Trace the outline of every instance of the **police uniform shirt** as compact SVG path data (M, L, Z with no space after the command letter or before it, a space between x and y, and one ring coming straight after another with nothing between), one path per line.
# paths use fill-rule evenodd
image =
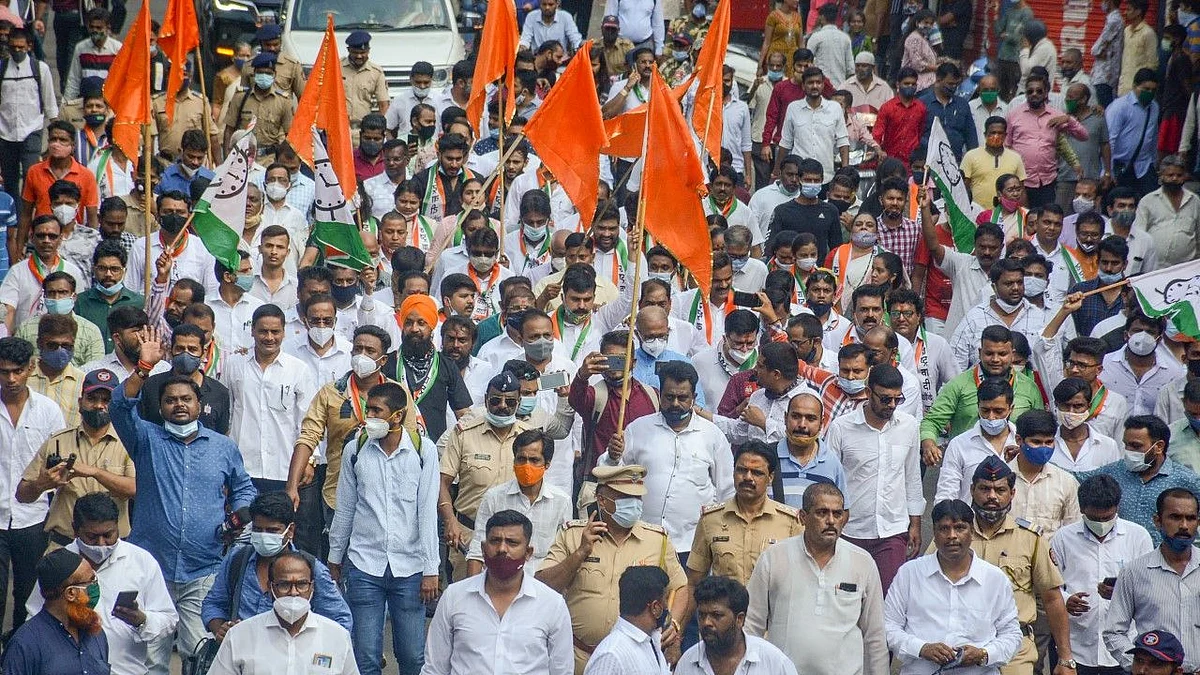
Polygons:
M491 487L509 480L512 474L513 454L512 443L518 434L529 428L525 423L519 420L503 434L489 424L484 416L465 416L446 436L445 449L441 451L440 473L457 479L459 492L454 502L455 511L468 519L473 519L485 492Z
M767 547L777 542L800 534L803 530L797 509L769 499L764 504L762 512L748 520L738 511L736 499L731 499L722 504L715 504L704 507L695 531L695 535L687 562L687 568L692 571L730 577L744 584L748 581L758 558Z
M369 60L360 68L355 68L346 56L341 62L341 68L350 124L356 128L364 116L378 109L380 103L389 101L388 88L384 72L378 65Z

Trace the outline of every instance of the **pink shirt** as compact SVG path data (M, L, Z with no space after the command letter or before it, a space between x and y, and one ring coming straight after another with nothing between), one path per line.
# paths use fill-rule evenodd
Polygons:
M1025 184L1027 188L1040 188L1054 182L1057 177L1057 136L1059 132L1067 133L1079 140L1088 140L1088 131L1072 116L1068 116L1056 109L1046 106L1039 112L1031 110L1026 102L1010 109L1007 115L1008 127L1006 145L1018 153L1024 160L1026 175ZM1064 116L1068 122L1056 128L1050 127L1049 121L1059 116Z

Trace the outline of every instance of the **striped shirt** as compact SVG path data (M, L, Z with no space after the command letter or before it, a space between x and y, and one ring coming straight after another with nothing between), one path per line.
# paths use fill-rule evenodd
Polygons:
M817 482L825 482L833 484L845 495L846 489L844 470L838 458L819 439L817 451L812 459L808 463L801 465L791 453L786 438L778 442L777 447L783 495L771 495L776 499L796 508L801 508L804 491L811 485Z
M853 398L840 387L836 374L802 363L800 367L800 377L809 381L818 392L822 403L823 414L822 431L823 436L832 421L843 415L859 409L866 400L865 394L862 398Z
M1131 629L1140 633L1151 629L1169 631L1178 637L1183 644L1185 656L1182 671L1191 673L1200 668L1200 631L1196 627L1197 620L1195 608L1200 605L1200 557L1194 551L1181 576L1163 558L1161 550L1156 549L1127 564L1118 574L1102 635L1105 646L1127 671L1132 665L1132 656L1126 653L1133 645L1129 637Z
M34 367L28 380L28 385L31 390L48 398L58 406L62 413L68 428L78 426L80 422L79 404L85 372L72 364L68 364L58 377L51 379L46 376L39 367Z

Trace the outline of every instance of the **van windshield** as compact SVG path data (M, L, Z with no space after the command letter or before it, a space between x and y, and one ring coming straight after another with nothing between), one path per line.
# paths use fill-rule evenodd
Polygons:
M326 14L332 12L336 30L396 31L441 28L449 28L451 24L443 0L295 0L291 21L293 30L324 31L326 24Z

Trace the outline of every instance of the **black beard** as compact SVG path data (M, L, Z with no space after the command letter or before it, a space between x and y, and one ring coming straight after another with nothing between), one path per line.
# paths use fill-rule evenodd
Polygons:
M448 353L443 354L452 361L460 371L465 369L470 364L470 353L466 351L461 358L450 357Z
M431 351L433 346L431 338L425 338L405 337L401 343L401 352L404 356L413 357L421 357L425 356Z
M705 644L706 650L710 651L717 654L726 654L738 643L738 632L736 627L724 634L718 634L710 638L702 638Z

